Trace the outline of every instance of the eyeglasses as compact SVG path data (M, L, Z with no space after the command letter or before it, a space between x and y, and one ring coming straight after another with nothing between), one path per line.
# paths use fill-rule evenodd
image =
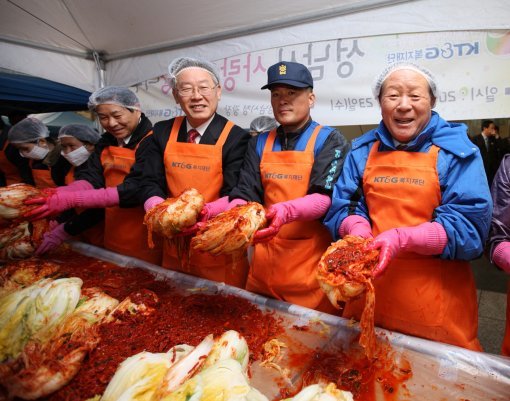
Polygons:
M205 86L195 87L187 87L179 89L177 89L178 94L182 97L188 97L192 96L195 92L196 89L200 95L203 96L207 96L211 94L214 89L219 85L217 84L212 87Z

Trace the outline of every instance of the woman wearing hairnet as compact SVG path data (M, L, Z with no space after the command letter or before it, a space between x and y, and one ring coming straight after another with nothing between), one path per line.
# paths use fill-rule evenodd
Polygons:
M258 134L276 129L278 125L276 119L266 116L260 116L251 121L250 126L250 136L257 136Z
M38 119L31 117L27 117L14 125L8 132L8 140L19 152L22 157L29 159L29 163L36 188L37 187L41 189L65 185L65 178L71 169L71 165L61 155L61 151L59 143L50 137L48 128Z
M148 139L143 182L145 205L147 211L168 197L175 197L192 185L204 196L206 203L226 196L237 181L249 137L248 133L216 112L221 95L221 89L219 76L214 65L204 60L183 57L175 60L168 66L174 98L184 112L185 116L159 122L154 126L154 135ZM182 262L175 247L167 242L164 246L163 266L200 277L240 287L244 286L248 269L246 258L233 259L230 255L221 255L214 257L205 253L191 253L189 263ZM185 165L193 165L199 167L194 169L181 168Z
M0 120L0 186L5 186L17 183L27 183L25 184L35 185L32 175L29 160L21 156L18 150L8 142L8 132L12 126L6 125L1 117Z
M126 87L105 87L94 92L89 99L89 108L96 113L101 125L106 132L96 146L95 151L86 162L86 168L77 171L70 191L60 191L45 199L34 199L28 202L43 205L28 214L33 219L59 214L63 210L77 207L84 208L106 208L105 220L104 247L115 252L139 258L155 264L161 263L161 250L159 246L152 250L147 247L147 231L143 223L144 212L138 194L143 166L143 162L139 162L145 143L144 139L152 133L152 124L141 111L139 101L135 94Z
M63 242L81 234L81 239L96 246L103 246L103 240L104 228L103 223L105 214L103 208L86 209L86 210L74 215L63 223L58 224L50 231L45 234L42 242L35 252L36 255L41 255L56 248ZM78 190L84 182L78 181L73 185L75 174L87 166L86 162L94 151L95 146L102 136L97 131L85 125L79 124L70 124L60 128L58 136L61 147L61 154L72 166L71 173L66 176L66 186L56 188L55 191L68 191ZM86 183L83 188L88 189Z
M370 247L380 250L379 262L373 272L376 302L375 311L375 324L383 328L475 350L481 350L477 335L478 320L476 287L468 261L481 255L488 231L492 204L480 153L468 139L466 125L446 122L433 110L437 97L436 83L430 72L421 67L408 63L392 65L383 72L374 85L374 95L381 105L382 120L377 128L366 133L352 142L352 149L345 162L342 174L334 188L332 205L325 219L325 224L336 239L348 234L369 238L375 237ZM360 318L364 302L358 299L347 303L342 316Z

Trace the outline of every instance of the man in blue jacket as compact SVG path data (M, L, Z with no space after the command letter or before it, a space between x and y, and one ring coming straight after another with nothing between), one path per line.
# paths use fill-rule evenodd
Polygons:
M481 350L477 337L477 302L475 285L468 261L481 255L488 232L492 204L479 150L470 142L465 125L446 122L433 109L437 96L436 82L429 71L412 64L395 64L386 69L376 81L373 93L381 105L382 120L378 127L353 141L352 150L346 159L342 174L334 188L332 204L324 222L336 239L348 234L369 238L375 237L370 247L380 250L379 263L373 271L376 298L375 323L380 327L476 350ZM363 307L362 299L347 302L343 316L359 318Z

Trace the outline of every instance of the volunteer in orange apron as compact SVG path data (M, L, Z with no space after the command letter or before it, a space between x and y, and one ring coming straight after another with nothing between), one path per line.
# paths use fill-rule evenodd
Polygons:
M79 240L87 242L97 246L103 246L104 228L103 222L105 213L103 208L78 210L68 219L61 223L65 219L57 219L60 224L56 225L53 229L45 234L42 243L37 249L35 253L38 256L57 248L61 243L74 237ZM74 191L82 189L92 189L92 186L85 180L75 182L74 177L75 173L80 170L86 168L86 163L88 159L94 151L95 145L100 139L101 135L95 130L83 124L70 124L60 128L58 136L61 147L61 155L73 166L65 178L66 186L56 187L55 191Z
M0 117L0 186L5 186L17 183L26 183L34 186L34 182L28 160L20 155L18 150L8 142L8 132L11 127L5 124L3 120Z
M144 213L139 196L140 182L144 163L138 163L138 156L143 150L146 137L152 133L152 125L141 111L139 101L135 94L126 87L105 87L94 92L89 99L89 108L94 111L106 132L96 146L96 150L87 161L86 167L75 174L75 185L84 185L88 187L74 191L59 191L45 199L35 199L28 202L43 205L28 214L34 219L57 214L69 208L106 208L105 217L104 247L115 252L142 259L155 264L161 264L161 246L149 250L146 244L147 231L143 223ZM87 181L89 186L82 181Z
M342 174L335 187L332 205L324 222L336 238L349 234L368 238L376 236L370 247L380 250L379 263L373 271L376 303L375 310L375 324L379 327L475 350L481 350L477 337L478 318L476 288L468 260L480 256L488 232L492 203L479 151L470 143L464 124L449 123L432 111L436 98L436 84L430 72L414 64L396 64L389 67L376 81L373 91L381 106L382 120L378 127L353 141L351 153L347 157ZM359 319L364 305L363 298L346 303L343 317Z
M488 243L488 249L491 260L495 265L510 275L510 155L506 155L503 159L496 173L491 189L494 206ZM507 294L506 325L504 338L501 351L502 355L510 357L510 282L509 280Z
M175 197L188 188L193 187L201 193L207 202L214 201L221 197L221 202L228 204L227 195L236 183L250 135L241 128L216 113L221 94L219 75L213 65L207 61L188 58L180 58L173 61L169 67L174 98L185 113L185 117L179 117L157 123L154 128L154 135L148 140L149 144L144 155L144 177L142 181L144 187L145 207L147 211L168 197ZM248 268L247 260L244 254L238 257L226 256L212 256L206 253L191 252L189 262L187 255L180 254L173 243L166 241L164 247L163 267L172 269L200 277L241 287L245 284Z
M333 239L320 221L328 209L333 185L341 171L343 160L349 148L347 141L338 131L330 127L322 126L311 119L310 110L315 100L311 73L303 64L283 61L268 68L268 83L262 89L270 89L273 114L281 126L251 139L237 186L230 194L233 203L241 200L261 202L266 208L269 226L257 232L254 237L255 243L246 289L264 295L303 306L333 313L335 310L319 287L315 272L320 258Z
M59 143L50 137L48 128L38 119L32 117L28 117L12 126L8 133L8 140L19 152L22 157L29 159L29 163L34 182L36 187L41 189L54 187L65 184L65 178L71 168L71 164L61 156Z

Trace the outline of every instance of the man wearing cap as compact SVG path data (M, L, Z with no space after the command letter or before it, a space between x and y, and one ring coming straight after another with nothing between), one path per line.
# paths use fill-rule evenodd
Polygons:
M477 336L477 297L475 284L468 260L481 256L489 228L492 204L479 150L470 142L465 125L444 121L433 109L437 95L436 82L429 71L413 64L404 63L390 66L375 80L374 95L381 107L382 120L377 128L366 133L352 142L352 149L345 162L343 172L334 189L332 206L324 221L335 240L348 234L369 238L375 237L370 247L380 250L379 262L373 272L376 304L375 309L375 324L383 328L476 350L481 349ZM364 303L362 299L347 302L343 317L360 319Z
M157 123L154 128L154 135L148 140L149 144L144 154L145 164L142 189L146 212L168 197L175 197L191 186L198 190L208 202L220 199L218 204L228 204L227 195L237 182L239 172L250 136L246 131L217 113L218 103L221 97L221 87L218 72L213 64L204 60L185 57L174 60L169 66L169 74L174 98L186 115ZM180 255L175 246L167 241L164 245L163 267L180 271L204 278L240 287L244 286L248 268L246 258L234 259L230 256L212 256L208 254L192 252L188 261L186 255ZM212 212L208 206L203 212L204 216Z
M152 124L141 111L139 99L128 88L111 86L97 90L89 97L89 109L95 112L101 125L106 132L96 146L94 152L88 159L84 168L76 172L75 181L63 188L58 188L56 193L47 198L33 199L26 203L43 205L28 214L32 219L57 215L62 211L72 208L106 208L105 219L104 245L107 249L156 264L161 263L161 244L152 250L146 246L147 230L143 224L144 212L139 195L140 181L143 169L143 151L146 141L143 139L152 133ZM81 231L81 227L69 227L75 235Z
M281 126L251 139L237 185L230 194L230 205L255 201L265 205L269 226L257 232L254 237L255 244L246 290L258 293L303 306L330 312L334 311L317 281L315 272L321 256L332 240L330 235L320 222L330 205L333 186L341 171L344 158L349 149L347 141L336 129L318 124L310 117L310 110L314 103L313 80L309 70L302 64L282 61L268 68L268 83L261 89L269 89L274 116Z

